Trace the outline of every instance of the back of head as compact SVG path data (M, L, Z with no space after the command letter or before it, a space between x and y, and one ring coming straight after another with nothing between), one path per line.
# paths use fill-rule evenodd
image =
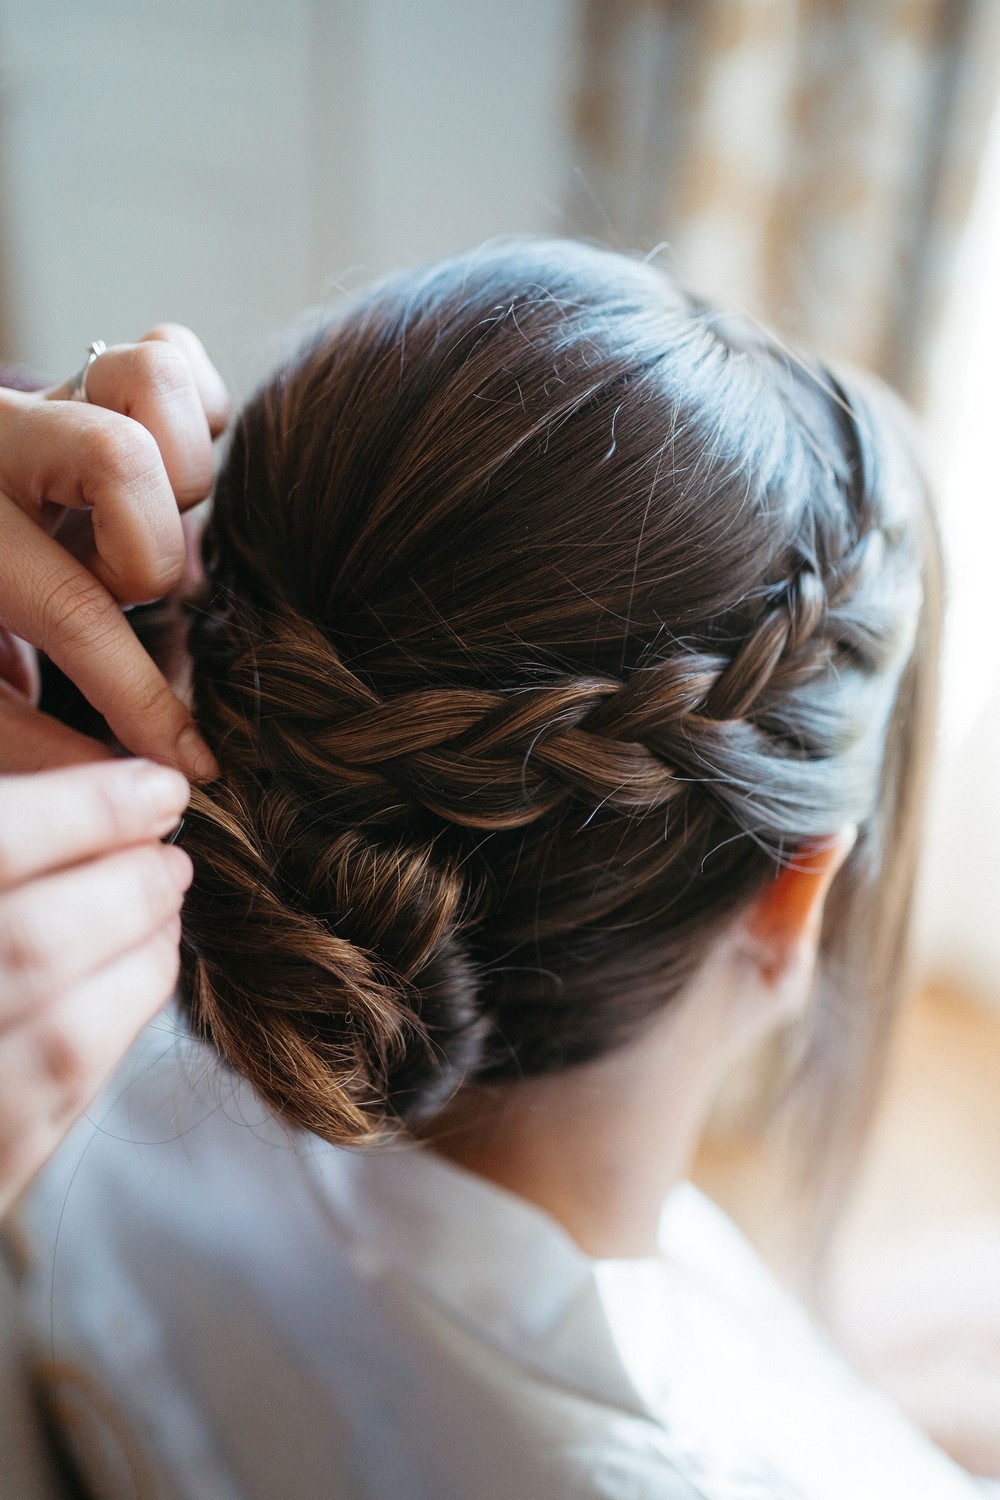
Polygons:
M622 1045L682 990L721 931L802 842L857 823L862 833L835 891L825 944L856 1017L837 1021L856 1095L877 1026L864 989L892 998L910 883L919 701L927 696L914 644L927 542L921 492L888 394L801 362L759 329L693 302L657 269L575 244L523 241L387 280L322 329L259 393L238 420L205 546L210 594L192 629L196 715L223 768L221 779L195 800L185 837L197 870L186 910L187 997L195 1023L286 1117L336 1142L360 1141L432 1114L462 1081L558 1071Z

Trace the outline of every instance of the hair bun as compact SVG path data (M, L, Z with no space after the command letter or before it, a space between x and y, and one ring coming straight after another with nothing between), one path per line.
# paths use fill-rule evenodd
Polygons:
M360 1143L400 1120L412 1122L438 1106L479 1056L485 1024L475 1012L473 970L454 932L467 902L456 860L437 857L430 843L377 842L352 828L335 832L289 790L263 789L252 777L241 784L226 773L210 792L194 790L183 840L195 863L196 876L185 910L184 951L186 1000L193 1025L285 1118L336 1143Z

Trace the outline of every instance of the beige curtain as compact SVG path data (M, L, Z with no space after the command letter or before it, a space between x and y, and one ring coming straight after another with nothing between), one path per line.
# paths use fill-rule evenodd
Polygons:
M577 108L575 223L604 240L649 252L662 243L685 280L701 292L764 317L829 357L847 359L877 370L919 404L924 392L926 367L961 229L967 216L1000 74L1000 5L996 0L585 0L582 73Z

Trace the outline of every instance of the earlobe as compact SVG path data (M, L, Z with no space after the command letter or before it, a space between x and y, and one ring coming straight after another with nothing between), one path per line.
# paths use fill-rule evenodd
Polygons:
M834 878L848 857L857 837L857 828L851 826L830 837L810 841L799 848L789 863L782 867L754 901L747 915L746 931L755 948L762 975L772 984L802 955L803 949L814 950L819 934L825 900Z

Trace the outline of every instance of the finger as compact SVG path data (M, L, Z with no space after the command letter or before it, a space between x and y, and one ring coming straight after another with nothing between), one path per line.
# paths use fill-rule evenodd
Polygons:
M12 505L5 518L5 551L0 560L0 623L46 652L106 720L118 739L131 751L176 765L195 780L216 776L218 767L182 704L136 638L110 593L81 565Z
M91 860L72 869L41 877L0 895L0 1027L54 1001L83 980L148 939L178 913L193 873L190 858L179 848L153 843Z
M37 704L40 695L41 685L37 653L29 644L0 627L0 683L9 687L28 704Z
M52 1153L75 1119L79 1118L101 1090L142 1028L170 998L178 975L180 922L176 916L148 940L79 985L56 1006L0 1036L0 1213Z
M89 1100L118 1064L139 1031L170 998L179 974L180 919L173 917L151 937L75 987L67 997L23 1030L29 1031L40 1072L57 1084L70 1085L63 1097L63 1108L75 1106L83 1095ZM73 1098L73 1082L81 1086Z
M154 437L178 507L183 510L207 497L213 481L212 435L189 359L175 343L157 340L112 348L98 358L88 370L86 387L89 404L110 409L140 424Z
M230 409L229 396L224 382L209 358L200 339L187 326L164 321L145 334L142 341L162 341L176 345L186 357L193 376L212 437L218 437L224 430L228 421Z
M175 771L139 759L82 765L30 775L0 777L0 890L8 891L25 880L163 837L176 825L188 801L189 789L185 779Z
M113 752L106 746L33 707L24 697L5 682L0 682L0 775L36 772L110 759Z
M166 595L181 579L184 563L184 540L177 504L154 437L140 424L123 415L88 404L36 400L0 422L0 489L35 521L45 523L54 506L90 509L98 554L93 571L120 603L139 603Z

